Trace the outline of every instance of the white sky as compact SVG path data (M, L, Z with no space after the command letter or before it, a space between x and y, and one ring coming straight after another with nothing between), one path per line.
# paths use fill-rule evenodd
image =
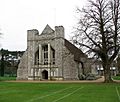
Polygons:
M77 22L77 20L75 16L76 14L76 7L82 8L85 3L88 0L0 0L0 32L4 34L1 37L0 42L1 46L0 47L6 49L13 51L14 50L26 50L27 45L27 30L32 29L38 29L39 31L40 34L45 27L48 23L54 30L54 26L58 26L60 25L64 26L65 30L65 36L68 40L73 28L73 27Z

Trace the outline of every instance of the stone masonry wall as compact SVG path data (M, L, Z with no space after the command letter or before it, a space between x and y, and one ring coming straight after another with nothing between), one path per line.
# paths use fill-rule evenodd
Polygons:
M28 65L27 67L28 62L27 55L28 51L25 51L25 52L22 57L19 64L17 72L17 79L21 79L24 80L28 79Z
M78 66L76 62L74 60L74 55L70 53L68 49L65 47L64 48L63 53L64 51L63 58L63 63L64 61L63 66L64 66L63 71L64 75L63 73L64 77L64 80L78 80L78 71L77 66Z
M59 77L63 77L63 53L64 39L64 27L60 26L56 26L55 29L55 53L56 51L55 56L55 62L58 67L58 75Z

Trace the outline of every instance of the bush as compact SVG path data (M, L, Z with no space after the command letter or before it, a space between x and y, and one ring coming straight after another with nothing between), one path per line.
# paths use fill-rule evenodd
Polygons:
M12 80L16 80L16 77L0 77L0 81L5 81Z
M78 76L79 80L85 80L85 75L83 74L79 74Z
M97 79L95 74L89 73L86 75L86 80L96 80Z

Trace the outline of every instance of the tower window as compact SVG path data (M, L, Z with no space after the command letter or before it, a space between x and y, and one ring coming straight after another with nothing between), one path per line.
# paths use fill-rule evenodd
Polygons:
M52 62L50 63L55 64L55 51L52 47Z
M35 65L38 65L39 63L39 50L37 50L35 54Z
M43 45L44 55L44 65L47 65L48 63L48 46L46 44L44 47Z

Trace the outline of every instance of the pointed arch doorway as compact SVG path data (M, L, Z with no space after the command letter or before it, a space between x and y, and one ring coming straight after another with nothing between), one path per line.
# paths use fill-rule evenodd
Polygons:
M48 78L48 71L44 70L42 73L42 79L43 79L47 80Z

